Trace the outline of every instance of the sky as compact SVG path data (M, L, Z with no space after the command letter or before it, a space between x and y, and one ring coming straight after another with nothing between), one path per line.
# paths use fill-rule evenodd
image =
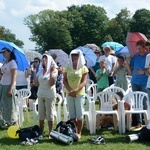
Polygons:
M91 4L97 6L103 7L107 13L107 15L110 19L116 17L116 13L117 15L119 13L121 9L127 8L132 14L134 14L136 10L144 8L149 9L150 4L150 0L123 0L125 1L119 0L23 0L0 0L0 26L4 26L7 29L11 30L12 33L16 35L16 38L24 42L24 49L34 49L36 45L35 44L35 43L30 41L29 39L31 35L30 29L25 25L23 23L24 18L31 14L36 14L41 11L46 9L57 10L61 11L62 10L67 10L67 7L73 5L78 5L80 6L84 4Z

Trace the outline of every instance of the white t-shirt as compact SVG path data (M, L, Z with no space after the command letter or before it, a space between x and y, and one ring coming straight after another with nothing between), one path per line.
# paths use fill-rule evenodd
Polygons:
M3 73L1 81L2 86L3 85L10 85L12 80L11 69L17 69L17 65L15 61L13 60L9 61L8 63L4 63L4 64L1 68L2 73Z
M17 70L17 77L16 82L16 86L23 86L28 85L27 79L25 75L25 72L27 71L21 71Z
M145 68L150 68L150 55L149 53L146 57ZM145 87L150 88L150 77L149 75L147 82L147 86Z
M48 75L43 76L43 70L41 70L41 72L37 74L39 84L38 89L37 95L38 97L47 98L54 98L56 95L56 89L55 85L51 87L49 82L50 78L50 74L46 74ZM55 71L55 76L57 80L58 71L57 68Z
M106 62L106 69L109 71L111 71L112 67L113 66L111 65L116 63L116 58L114 56L110 55L106 57L107 56L103 55L99 57L98 62L99 62L103 60L107 61Z

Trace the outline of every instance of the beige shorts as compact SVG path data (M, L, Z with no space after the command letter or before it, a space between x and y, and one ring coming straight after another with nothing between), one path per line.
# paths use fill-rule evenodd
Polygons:
M38 97L38 106L39 120L44 120L45 119L49 121L53 121L54 119L55 104L56 100L55 98L44 98Z

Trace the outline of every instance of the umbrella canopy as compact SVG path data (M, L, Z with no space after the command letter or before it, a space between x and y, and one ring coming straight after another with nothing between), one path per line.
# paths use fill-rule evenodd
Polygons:
M75 48L81 50L82 51L87 64L88 69L89 68L95 65L97 57L93 51L92 49L80 46L77 48Z
M100 46L99 48L96 44L86 44L84 47L92 49L93 51L98 50L100 50Z
M135 55L138 51L137 52L136 46L136 42L140 40L147 41L148 40L146 36L143 34L139 32L130 32L127 34L126 43L128 48L131 56Z
M107 46L111 47L114 51L118 51L120 49L124 47L123 45L117 42L106 42L102 44L102 46L103 48Z
M6 48L13 52L14 52L15 58L16 56L16 61L18 66L18 70L19 70L23 71L29 67L29 64L23 50L16 45L14 43L1 40L0 41L0 51L4 48ZM0 54L1 55L0 57L4 63L5 59L5 57L4 59L3 54Z
M49 49L51 50L47 51L47 54L51 55L51 54L55 53L57 55L56 62L59 62L61 66L65 67L68 61L68 54L66 53L61 49Z
M124 56L122 57L126 58L130 56L129 50L127 46L124 47L117 51L115 53L116 56Z
M30 62L34 61L34 58L37 57L40 59L42 59L42 54L39 53L39 52L32 50L24 50L24 52L29 62L30 60Z

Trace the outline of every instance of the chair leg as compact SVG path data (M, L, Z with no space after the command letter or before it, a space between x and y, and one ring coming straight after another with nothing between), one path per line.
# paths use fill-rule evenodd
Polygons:
M127 114L127 129L130 130L131 126L131 114Z
M122 124L121 122L122 128L122 133L125 133L125 114L122 114L122 120L121 118Z

